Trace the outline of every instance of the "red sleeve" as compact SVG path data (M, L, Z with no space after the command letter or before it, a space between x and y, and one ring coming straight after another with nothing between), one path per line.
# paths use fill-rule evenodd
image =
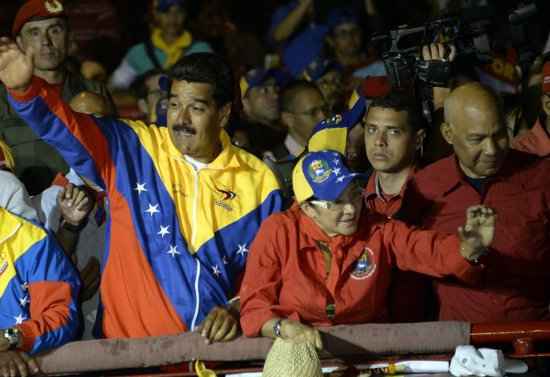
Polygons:
M541 123L538 120L537 122L532 128L532 129L512 140L511 145L513 149L524 152L536 155L540 157L545 157L550 155L550 136L547 131L543 128Z
M392 220L385 224L384 231L384 245L391 253L399 269L404 270L411 270L439 278L453 276L464 282L472 284L479 282L484 269L484 265L475 265L467 261L459 252L460 242L457 236L410 227L399 221Z
M263 325L272 318L282 316L273 308L277 305L282 279L282 267L280 257L281 250L277 246L277 223L268 218L261 226L254 241L251 246L240 291L241 299L241 326L245 335L251 337L260 335Z
M75 306L72 297L72 288L68 283L55 281L43 281L29 284L30 308L30 319L25 321L20 325L18 325L23 337L23 344L22 349L27 352L31 351L35 345L36 339L50 334L51 335L60 330L68 324L75 313L71 313L70 308Z

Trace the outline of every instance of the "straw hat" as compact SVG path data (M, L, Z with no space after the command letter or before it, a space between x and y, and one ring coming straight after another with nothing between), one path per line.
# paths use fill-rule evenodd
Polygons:
M318 355L314 346L312 343L298 343L278 338L273 344L269 352L265 361L262 377L322 377L323 375Z

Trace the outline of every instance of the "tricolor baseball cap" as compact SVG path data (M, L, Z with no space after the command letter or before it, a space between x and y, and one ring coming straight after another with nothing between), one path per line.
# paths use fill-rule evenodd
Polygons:
M543 93L547 94L550 93L550 61L547 61L543 66L543 80L542 89Z
M24 24L34 19L41 19L57 17L65 17L66 15L63 0L28 0L19 8L12 26L12 36L17 36L21 30Z
M326 150L325 151L309 152L300 159L293 170L292 182L296 201L300 203L312 198L328 201L336 201L349 185L355 180L368 178L365 174L352 172L345 164L345 157L336 151Z
M345 112L324 120L317 124L314 128L311 136L308 142L308 151L333 150L345 155L349 131L359 124L365 113L366 105L365 100L356 101L352 108Z

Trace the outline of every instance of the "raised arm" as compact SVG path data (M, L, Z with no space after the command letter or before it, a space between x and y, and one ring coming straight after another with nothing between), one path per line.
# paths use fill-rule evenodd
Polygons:
M442 277L453 276L467 283L476 283L479 279L484 266L477 264L478 258L485 254L493 240L494 236L496 216L492 209L482 206L469 207L466 213L465 225L457 229L457 235L453 235L430 231L411 228L400 222L390 222L384 230L384 238L386 246L395 258L395 262L400 269L411 270L436 277Z
M116 120L104 118L100 120L94 117L72 111L69 106L62 101L59 90L33 75L32 48L25 55L13 42L6 38L0 38L0 79L8 89L10 104L24 121L45 141L54 146L67 162L80 174L105 189L107 185L105 181L109 174L109 169L116 150L116 139L120 130L119 124Z

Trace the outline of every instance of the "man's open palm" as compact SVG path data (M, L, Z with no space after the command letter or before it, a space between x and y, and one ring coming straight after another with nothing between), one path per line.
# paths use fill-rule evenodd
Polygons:
M26 54L23 53L15 43L8 38L0 38L0 79L8 89L26 89L30 83L32 77L33 69L32 54L30 51Z
M461 253L465 258L470 260L475 259L486 253L487 249L491 244L494 238L495 233L496 215L492 209L481 205L468 207L466 214L466 221L464 226L458 228L458 232L461 242Z

